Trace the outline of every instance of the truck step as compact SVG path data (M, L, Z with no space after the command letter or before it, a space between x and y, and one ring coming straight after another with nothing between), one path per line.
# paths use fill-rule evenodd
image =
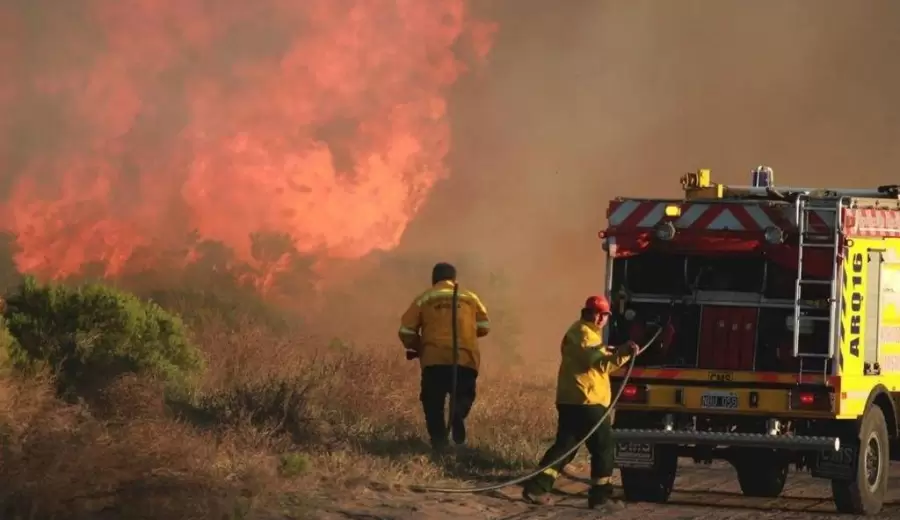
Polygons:
M829 317L825 316L806 316L802 315L797 318L800 321L818 321L823 322L828 321L831 319Z
M825 359L829 359L833 356L827 353L823 353L809 352L805 353L801 351L795 356L798 358L810 358ZM817 369L812 371L821 373L822 371L821 369ZM812 372L807 370L803 372Z
M825 280L805 279L801 279L797 281L802 284L819 285L831 285L833 281L829 280Z
M742 447L749 448L780 449L797 451L818 450L832 450L836 452L840 450L840 440L835 437L772 435L751 433L735 433L680 431L640 429L613 429L614 439L619 442L654 444L698 445Z

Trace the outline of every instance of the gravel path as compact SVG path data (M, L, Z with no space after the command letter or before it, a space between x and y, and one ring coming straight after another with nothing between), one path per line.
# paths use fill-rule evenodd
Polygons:
M804 472L792 473L783 496L776 499L745 498L740 494L732 467L721 463L705 466L682 461L675 490L669 503L664 505L638 503L624 505L621 509L586 510L585 483L560 479L558 501L551 507L528 506L519 499L520 489L516 486L491 495L426 495L403 491L380 491L368 489L357 494L351 501L325 505L310 517L326 520L336 519L403 520L477 519L494 520L571 520L603 517L623 520L756 519L812 520L817 519L848 519L857 517L835 514L827 481L814 479ZM900 518L900 464L894 462L889 487L889 504L877 519Z

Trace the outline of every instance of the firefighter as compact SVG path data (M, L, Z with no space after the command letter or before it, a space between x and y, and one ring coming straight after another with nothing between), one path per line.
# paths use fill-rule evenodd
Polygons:
M558 416L556 440L540 461L541 467L560 457L582 439L607 411L611 401L609 374L625 364L639 349L632 340L611 350L603 346L602 331L610 317L610 307L606 297L592 296L586 300L580 319L572 324L566 332L561 343L561 361L558 374L556 405ZM591 457L591 486L587 503L590 508L609 502L612 496L611 474L614 468L614 446L612 436L611 419L607 418L594 434L585 442ZM550 492L561 470L575 458L575 451L569 457L526 482L523 487L523 499L536 504L548 504Z
M407 351L407 359L419 359L421 367L421 384L420 399L423 407L426 425L432 446L438 452L442 451L449 445L448 436L451 432L454 443L462 447L466 441L466 419L476 399L476 382L480 365L480 355L477 339L486 336L491 328L486 308L477 295L469 290L458 289L457 323L458 365L454 366L452 336L452 298L457 274L454 266L447 263L437 263L432 270L432 287L417 297L402 316L399 337ZM447 398L452 391L453 370L457 369L457 386L449 433L444 418L444 409Z

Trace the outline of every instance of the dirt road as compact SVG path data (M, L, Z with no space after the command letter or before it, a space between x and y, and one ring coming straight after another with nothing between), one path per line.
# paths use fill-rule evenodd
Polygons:
M671 502L665 505L627 504L619 510L591 511L585 509L587 485L577 482L560 480L558 500L553 507L528 506L519 499L519 487L509 488L490 496L452 495L424 495L408 492L367 489L359 492L354 501L324 506L311 517L326 520L336 519L399 520L483 519L498 520L571 520L604 517L623 520L702 519L783 519L810 520L822 518L847 519L856 517L836 514L830 496L830 488L827 481L813 479L804 473L792 473L783 496L777 499L753 499L743 497L739 492L733 472L728 465L699 466L683 461ZM889 486L889 504L878 519L900 518L900 463L892 465L892 476Z

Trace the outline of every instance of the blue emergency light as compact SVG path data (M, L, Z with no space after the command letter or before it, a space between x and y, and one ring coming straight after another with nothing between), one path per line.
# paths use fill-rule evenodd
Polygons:
M774 172L770 167L760 166L753 170L752 175L752 181L751 183L752 187L765 188L769 188L774 186Z

